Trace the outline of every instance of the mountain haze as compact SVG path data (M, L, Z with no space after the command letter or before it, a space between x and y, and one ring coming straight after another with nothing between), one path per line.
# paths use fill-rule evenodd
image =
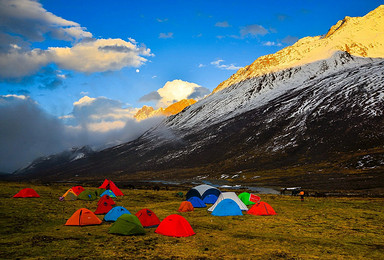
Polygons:
M326 188L353 189L382 188L384 165L384 5L364 16L355 18L347 17L333 26L324 36L303 38L293 45L273 54L261 57L223 82L207 97L186 107L180 113L172 115L134 141L100 151L76 160L47 167L36 164L26 170L17 172L19 177L56 179L87 178L95 178L107 175L122 179L197 179L201 178L218 179L225 175L242 182L257 182L272 185L296 185L311 188Z

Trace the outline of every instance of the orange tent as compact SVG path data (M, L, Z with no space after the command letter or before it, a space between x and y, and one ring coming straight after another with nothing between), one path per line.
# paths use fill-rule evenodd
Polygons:
M14 198L36 198L40 197L37 192L33 189L29 188L25 188L25 189L20 190L17 194L12 197Z
M117 196L121 196L125 195L121 192L121 190L113 183L114 182L106 179L105 180L101 186L98 188L103 188L107 190L109 189L110 190Z
M98 225L102 223L102 222L94 213L89 210L85 208L80 208L82 209L77 210L67 221L65 225L70 226L77 226L94 225Z
M268 203L262 201L252 206L247 212L247 214L256 215L276 215L276 213L274 210Z
M191 202L187 201L183 201L180 206L178 210L178 212L185 212L194 211L194 208Z

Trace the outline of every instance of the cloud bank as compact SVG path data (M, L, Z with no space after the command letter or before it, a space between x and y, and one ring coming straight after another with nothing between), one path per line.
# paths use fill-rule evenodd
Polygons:
M152 118L138 122L130 117L131 110L123 107L121 102L112 100L105 98L94 98L84 97L74 104L73 113L61 119L55 118L44 112L36 102L27 96L7 95L0 97L0 146L0 172L12 172L19 168L23 167L38 157L58 153L66 149L88 145L97 148L115 145L135 139L151 127L159 123L163 118ZM72 120L72 125L65 124L65 120Z
M63 69L87 73L111 71L119 70L125 67L139 67L147 61L146 57L153 56L150 49L143 45L139 45L135 40L130 38L126 41L121 39L94 39L92 33L88 32L86 28L75 22L64 19L53 14L44 9L40 3L32 0L20 0L16 1L8 0L0 0L0 79L7 80L21 78L30 76L36 73L42 68L51 64L57 65L59 69ZM50 47L46 49L32 48L33 42L41 42L47 39L52 39L71 42L71 46L67 47Z

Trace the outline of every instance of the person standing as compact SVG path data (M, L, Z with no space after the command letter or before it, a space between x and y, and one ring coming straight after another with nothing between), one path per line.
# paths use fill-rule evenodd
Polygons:
M304 200L304 191L300 191L298 195L299 195L302 203Z

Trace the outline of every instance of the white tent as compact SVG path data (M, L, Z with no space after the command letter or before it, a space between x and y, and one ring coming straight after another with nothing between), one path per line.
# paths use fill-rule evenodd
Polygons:
M215 208L222 200L227 199L231 199L236 202L242 211L247 211L248 209L246 205L239 199L235 192L222 192L218 198L215 204L208 209L208 211L213 211Z

